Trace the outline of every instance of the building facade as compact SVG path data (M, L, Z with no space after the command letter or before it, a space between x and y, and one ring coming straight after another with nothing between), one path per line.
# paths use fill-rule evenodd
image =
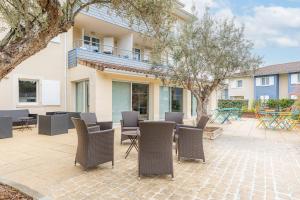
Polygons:
M129 26L127 21L119 17L109 8L92 6L87 10L83 10L76 18L74 27L67 32L56 37L49 43L48 47L25 61L8 75L0 81L0 109L28 109L33 113L44 114L48 111L64 111L95 112L100 120L112 120L118 123L121 117L121 111L135 110L140 112L141 117L145 119L156 120L164 118L164 113L170 111L177 111L184 112L186 119L191 119L195 114L196 104L190 92L178 87L164 87L161 82L148 72L151 67L151 52L153 48L152 38L146 38L138 31L144 27ZM191 15L183 10L184 5L179 3L173 14L177 17L176 27L190 19ZM167 55L162 55L163 64L171 62ZM212 96L214 100L218 99L216 91ZM216 106L213 100L209 105L212 107Z
M251 101L256 100L281 99L294 99L298 97L294 93L295 89L300 87L300 62L291 62L293 63L280 64L268 66L260 68L255 71L254 75L236 75L229 79L228 90L228 99L243 99Z

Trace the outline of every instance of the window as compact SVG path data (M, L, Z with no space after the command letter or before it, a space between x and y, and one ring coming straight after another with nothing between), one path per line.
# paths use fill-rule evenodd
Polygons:
M274 85L275 79L275 77L273 76L264 76L266 77L262 77L256 78L256 86L270 86Z
M183 110L183 89L181 88L175 88L165 87L161 86L160 89L160 117L162 120L165 116L165 112L182 112Z
M191 98L191 110L192 108L191 115L193 116L197 116L197 99L196 98L192 93Z
M183 108L183 89L181 88L171 88L171 98L172 112L182 112Z
M100 50L100 40L98 38L92 37L85 35L84 38L84 47L89 50L96 52L99 52Z
M261 81L262 85L269 85L270 84L269 77L262 77Z
M141 84L128 82L121 82L113 81L112 84L112 114L113 120L114 122L118 122L122 119L121 112L124 111L138 111L140 114L140 118L143 119L148 119L149 109L149 85L145 84Z
M141 59L141 50L136 48L134 48L133 55L134 60L136 60L140 61Z
M231 88L235 89L236 88L242 88L243 86L243 80L235 80L231 82Z
M140 84L132 83L132 110L137 111L139 111L141 119L148 119L148 109L149 91L149 85L145 84Z
M291 84L300 84L300 73L295 73L297 74L291 74Z
M36 80L20 80L18 81L19 87L19 103L37 103L37 95L38 87L37 89L38 81Z
M243 86L243 81L241 80L237 80L237 88L242 88Z

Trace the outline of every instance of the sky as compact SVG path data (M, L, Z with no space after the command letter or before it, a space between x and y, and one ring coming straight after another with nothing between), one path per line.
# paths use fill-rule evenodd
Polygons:
M218 18L234 18L238 26L239 25L243 24L245 27L245 36L254 43L254 53L263 57L263 62L262 66L291 62L296 61L300 61L300 0L180 0L186 5L185 9L189 11L194 3L200 18L206 7L210 7L210 12Z

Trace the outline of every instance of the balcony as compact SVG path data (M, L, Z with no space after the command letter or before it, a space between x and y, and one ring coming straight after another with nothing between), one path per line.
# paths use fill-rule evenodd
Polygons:
M85 9L81 11L81 14L83 14L87 16L93 17L100 20L119 26L124 28L133 30L137 32L143 32L147 31L147 27L143 24L138 25L137 23L132 23L134 24L130 25L129 21L117 15L115 11L106 6L100 7L100 8L94 5L93 5L88 8L90 9Z
M68 52L68 68L77 67L77 61L80 59L84 60L97 61L124 66L145 69L150 69L152 65L151 66L150 59L150 54L143 53L126 50L111 46L105 45L99 44L101 43L79 40L74 43L74 49Z

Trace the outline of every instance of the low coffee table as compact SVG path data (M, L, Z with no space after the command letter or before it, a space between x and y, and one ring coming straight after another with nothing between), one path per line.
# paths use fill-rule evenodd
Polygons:
M130 140L131 141L130 145L127 150L125 154L125 159L127 158L133 147L138 151L138 147L137 140L139 136L139 130L135 130L131 131L126 131L122 133L122 134L127 136Z
M30 128L29 123L32 119L35 119L32 117L20 117L19 119L21 122L21 126L20 130L23 131L26 129L31 130L31 126Z

